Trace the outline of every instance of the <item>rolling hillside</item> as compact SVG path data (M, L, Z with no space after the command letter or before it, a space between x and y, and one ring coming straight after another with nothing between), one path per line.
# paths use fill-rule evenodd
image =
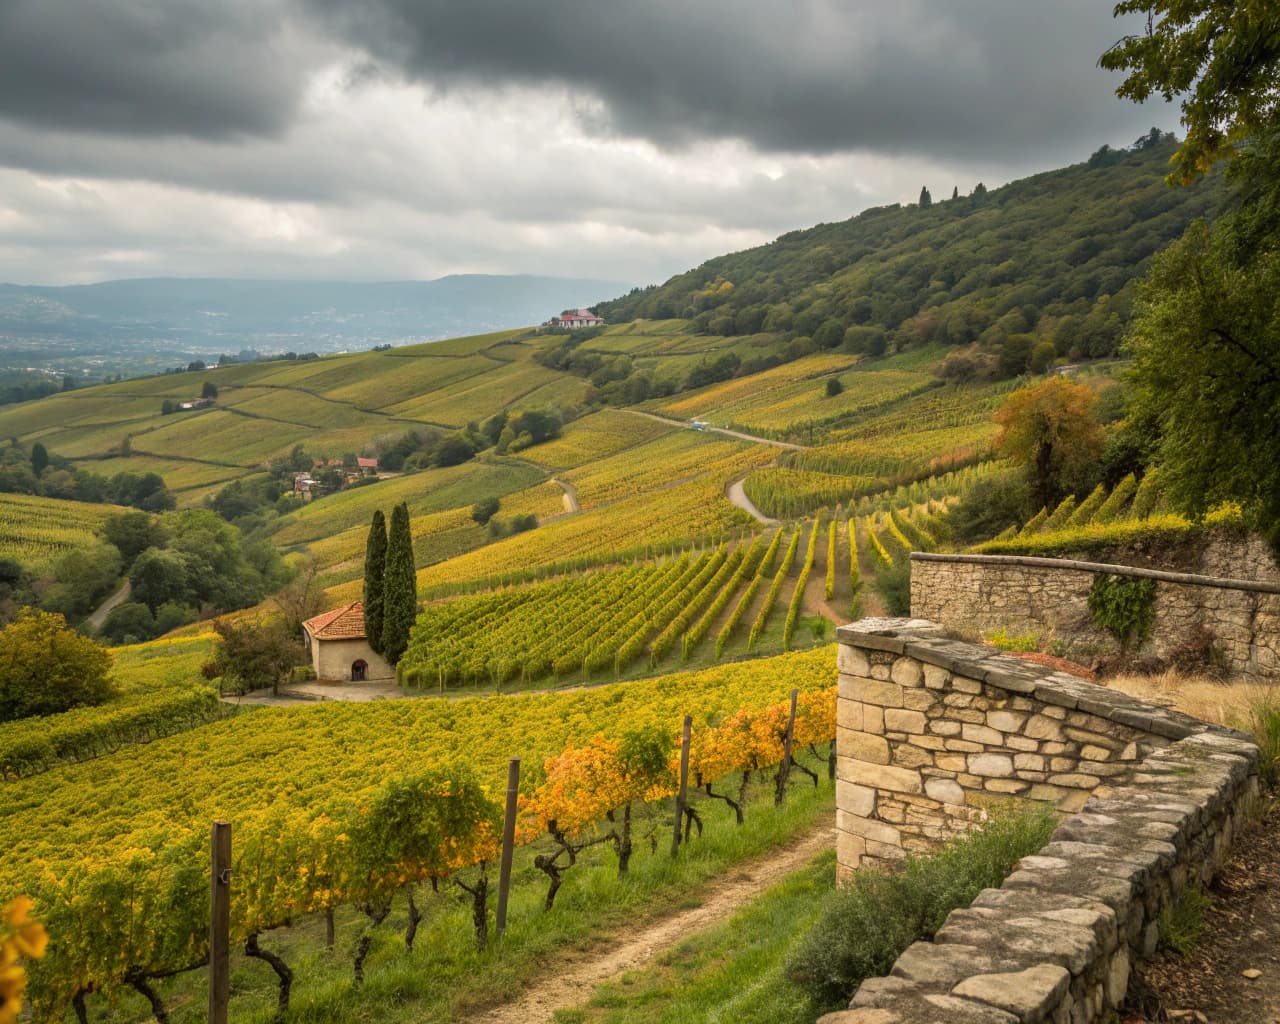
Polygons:
M1171 189L1164 180L1175 143L1159 134L1141 139L1131 151L1100 149L1087 162L1016 181L998 189L933 201L929 206L872 208L847 221L790 232L763 246L713 259L656 287L640 290L596 307L608 320L683 317L699 332L723 335L780 332L811 338L820 349L847 344L865 351L933 342L960 347L980 340L987 348L1002 349L1012 335L1051 340L1058 355L1080 358L1113 354L1132 298L1131 282L1144 273L1151 256L1180 234L1192 218L1212 215L1224 199L1220 175L1187 189Z

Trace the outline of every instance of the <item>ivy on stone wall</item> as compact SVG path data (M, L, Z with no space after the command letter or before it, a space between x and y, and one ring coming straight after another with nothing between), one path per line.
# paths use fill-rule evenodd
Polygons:
M1158 584L1152 579L1100 574L1095 577L1088 596L1088 606L1094 623L1112 634L1120 641L1122 648L1140 645L1149 636L1154 616L1154 603Z

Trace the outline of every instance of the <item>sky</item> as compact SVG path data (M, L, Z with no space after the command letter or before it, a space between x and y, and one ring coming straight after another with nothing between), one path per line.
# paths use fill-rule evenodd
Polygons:
M1152 126L1177 129L1176 109L1160 103L1138 107L1113 96L1119 77L1095 66L1101 52L1140 23L1112 19L1110 0L5 0L0 5L0 281L65 285L125 277L196 276L371 280L428 279L454 273L539 273L649 283L793 229L845 219L868 207L916 200L925 185L937 199L1082 160L1101 145L1126 146Z

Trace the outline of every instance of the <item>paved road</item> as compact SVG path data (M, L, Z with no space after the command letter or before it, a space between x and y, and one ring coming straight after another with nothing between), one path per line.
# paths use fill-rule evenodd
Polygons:
M798 451L805 450L806 446L756 436L724 428L709 426L704 431L716 433L746 441L772 446L787 450ZM682 420L633 409L621 409L620 411L648 418L675 426L689 429L691 425L689 421Z

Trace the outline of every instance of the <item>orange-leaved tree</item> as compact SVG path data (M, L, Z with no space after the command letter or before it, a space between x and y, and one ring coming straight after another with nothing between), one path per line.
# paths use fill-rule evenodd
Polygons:
M1068 493L1082 489L1089 483L1102 451L1104 440L1102 428L1093 415L1098 396L1089 388L1056 375L1040 383L1014 392L996 412L994 418L1001 430L996 442L997 451L1023 469L1038 507L1051 507Z

